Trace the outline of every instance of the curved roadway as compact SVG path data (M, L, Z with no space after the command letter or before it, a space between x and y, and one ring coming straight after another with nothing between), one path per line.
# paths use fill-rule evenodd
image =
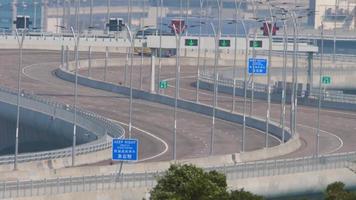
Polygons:
M172 142L173 109L167 106L135 99L133 106L133 126L138 129L133 129L133 137L139 138L140 142L140 160L168 160L172 158L172 150L171 146ZM24 53L24 59L22 73L22 88L26 91L49 98L54 101L58 101L68 104L72 104L74 100L73 95L74 88L73 84L59 79L53 75L53 70L57 68L59 64L60 57L58 52L38 51L30 51L26 50ZM191 158L204 156L208 155L209 150L211 118L191 112L179 110L178 114L177 147L177 158ZM126 125L128 121L128 98L125 96L85 87L79 86L78 101L79 107L95 112ZM220 120L216 120L216 135L214 148L215 150L214 154L222 154L239 152L240 146L240 137L242 130L240 125ZM0 57L1 61L0 66L1 81L0 84L12 88L16 88L17 82L17 67L18 59L16 50L0 50ZM249 129L247 131L247 150L252 150L263 148L264 142L264 135L260 131ZM274 138L270 138L271 145L276 145L280 143ZM95 57L100 57L104 54L96 54ZM112 74L109 77L116 75Z
M327 154L341 152L355 151L356 133L355 135L356 126L355 121L356 117L356 113L336 110L322 109L321 113L320 154ZM288 155L281 157L295 157L312 155L315 153L316 135L316 129L317 111L315 107L302 106L298 106L298 114L297 119L298 121L297 132L301 135L302 145L300 149ZM181 74L180 97L188 100L195 101L196 95L196 89L191 85L196 79L196 66L191 66L185 65L181 67ZM160 91L162 93L174 96L175 74L175 66L162 65L161 79L168 80L170 87ZM108 80L112 82L123 82L123 75L124 71L123 67L109 67L108 72ZM267 106L266 102L261 100L255 100L254 104L253 115L257 115L261 118L265 118ZM230 110L232 109L232 99L231 95L223 94L218 94L218 106ZM281 105L277 103L271 103L271 116L272 120L279 123L281 109ZM143 82L143 89L149 90L150 72L150 66L142 66ZM212 104L212 92L208 91L200 90L199 95L200 102L206 104ZM140 66L134 66L134 75L133 83L134 87L139 87L139 76ZM104 71L101 67L93 70L93 77L102 80ZM236 96L236 112L242 112L243 98ZM287 106L286 121L289 126L289 106ZM81 74L85 75L87 73L84 69ZM248 101L248 106L251 106ZM222 68L227 66L222 66Z

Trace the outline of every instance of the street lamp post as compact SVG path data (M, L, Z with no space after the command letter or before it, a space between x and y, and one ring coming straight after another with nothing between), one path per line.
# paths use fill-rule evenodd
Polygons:
M132 80L133 78L133 58L134 42L132 33L129 26L126 23L125 25L129 34L130 40L130 48L129 52L130 56L130 72L129 70L130 76L129 85L130 89L129 102L129 138L131 138L132 134L132 114L133 96Z
M323 59L324 35L324 25L322 21L321 23L321 53L320 58L319 77L319 95L318 102L317 121L317 125L316 144L316 151L315 153L317 157L319 156L320 152L320 115L322 95L322 85L323 63Z
M209 155L212 155L214 150L213 145L214 147L215 131L215 119L217 100L217 91L218 87L217 84L218 80L217 73L218 55L218 48L219 42L218 44L219 39L219 35L216 32L213 24L211 22L210 24L214 34L215 42L215 47L214 66L214 70L213 74L214 78L214 87L213 104L212 123L211 131L210 148Z
M233 70L233 85L232 90L233 88L232 95L232 112L236 111L235 110L236 98L235 99L236 81L236 77L237 53L237 40L238 30L237 19L239 14L239 10L242 2L241 0L239 4L238 5L237 0L235 0L235 10L236 14L235 25L235 36L234 49L234 53Z
M76 34L72 26L71 28L71 32L72 30L73 37L75 44L75 78L74 97L74 111L73 130L73 135L72 154L72 166L76 165L75 164L76 150L75 152L76 141L76 137L77 129L76 131L77 121L77 112L78 86L78 77L79 59L79 44L80 38L79 33Z
M222 4L221 0L217 0L218 12L218 33L216 32L213 24L211 22L210 24L214 34L215 42L215 47L214 66L214 89L213 104L212 123L211 131L210 148L209 155L213 155L214 151L215 130L215 118L217 102L218 84L218 75L217 71L219 47L219 40L221 36L221 10Z
M282 141L284 144L285 138L285 125L286 107L286 83L287 57L288 43L287 30L287 25L285 17L285 15L284 14L283 25L283 35L284 33L283 42L283 61L282 80L283 84L282 89L282 111L281 116L282 136Z
M174 111L174 116L173 135L173 160L176 160L176 152L177 146L176 142L177 126L177 108L178 104L179 88L179 83L180 65L180 38L177 31L177 27L173 23L173 27L176 39L176 75L175 92Z
M197 69L196 74L197 72L196 85L196 101L198 104L199 100L199 86L200 88L199 79L199 71L200 65L201 47L201 42L202 26L203 22L202 21L202 16L204 0L200 0L200 8L199 25L199 29L198 46L198 54L197 65Z
M158 85L160 84L161 76L162 60L161 62L162 52L162 25L163 21L162 23L163 18L162 15L163 15L162 10L163 4L163 0L160 0L160 18L159 35L159 62L157 78L158 78ZM157 87L158 91L158 95L159 93L160 95L161 91L160 87Z
M18 70L18 77L17 92L18 90L17 99L17 105L16 124L15 143L15 147L14 166L14 170L16 170L18 169L17 164L18 166L18 161L17 159L18 155L19 135L19 124L20 112L20 108L21 88L21 74L23 58L23 44L27 30L28 29L22 30L21 39L17 29L15 29L16 33L16 37L18 42L19 48L19 58L18 63L19 61Z
M269 1L267 1L268 6L270 15L271 23L271 28L268 24L266 20L265 23L268 30L269 41L268 60L267 80L267 102L266 121L266 130L265 134L266 134L265 142L265 147L268 148L269 146L269 128L270 118L271 90L271 79L272 55L271 57L272 51L272 37L274 26L274 20L273 16L272 7Z

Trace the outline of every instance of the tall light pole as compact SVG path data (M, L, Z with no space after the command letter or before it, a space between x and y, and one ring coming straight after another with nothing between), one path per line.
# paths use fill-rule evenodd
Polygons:
M80 34L80 30L79 25L80 27L79 22L79 18L80 4L80 0L76 0L75 14L76 20L76 30L78 34Z
M110 18L110 12L111 0L107 0L107 8L106 12L107 10L106 17L106 23L109 24ZM109 30L109 27L107 27L107 30ZM109 31L108 32L109 34Z
M56 0L56 32L58 35L59 31L59 24L60 26L59 21L59 0Z
M268 30L269 42L268 61L267 80L267 102L266 121L266 135L265 142L266 140L265 147L268 148L269 146L269 128L270 118L271 90L271 75L272 59L272 55L271 57L272 51L272 36L274 28L274 20L273 16L272 7L269 1L267 1L268 6L270 15L271 22L271 26L268 25L267 21L265 21L266 26Z
M212 122L211 133L210 144L210 148L209 155L212 155L214 150L214 146L215 134L215 119L217 100L217 81L218 79L217 74L217 70L218 58L218 54L219 36L216 32L213 24L211 22L210 25L213 31L214 35L215 47L214 66L214 70L213 74L214 78L214 88L213 93L214 91L213 100L213 105Z
M321 53L320 58L319 77L319 95L318 102L317 121L317 125L316 144L316 151L315 153L317 157L319 156L320 152L320 115L322 95L322 86L323 62L323 56L324 38L324 25L322 20L321 25Z
M286 79L287 61L288 39L287 32L287 26L285 13L282 20L283 22L283 35L284 33L283 42L283 61L282 80L283 84L282 89L282 111L281 115L282 137L282 141L284 144L285 138L285 125L286 107Z
M215 43L215 47L214 66L214 89L213 104L212 123L211 131L210 148L209 155L213 155L214 151L215 130L215 118L217 102L218 84L218 75L217 71L219 47L219 40L221 36L221 9L222 5L221 0L217 0L218 12L218 33L216 32L213 24L211 22L210 24L212 29L214 33Z
M235 36L234 49L234 53L233 70L233 85L232 90L233 88L232 95L232 112L236 111L235 110L236 99L235 95L236 85L236 76L237 58L237 40L238 30L237 19L240 11L240 7L242 2L241 0L239 4L238 5L237 0L235 0L235 13L236 17L235 22Z
M25 29L23 30L21 34L21 39L17 29L15 29L16 33L16 36L19 47L18 74L17 93L18 91L17 98L17 106L16 123L15 142L15 147L14 166L14 170L16 170L18 169L17 165L18 163L17 158L18 154L19 136L19 129L20 107L21 87L21 74L23 58L23 44L27 30L25 24Z
M37 4L40 2L34 1L33 3L34 9L34 13L33 26L36 30L37 27Z
M179 92L179 84L180 66L180 38L177 31L177 27L173 23L173 27L176 39L176 76L175 91L174 116L173 135L173 160L176 160L176 152L177 146L176 142L177 128L177 111Z
M335 8L334 15L334 27L333 31L334 35L333 40L333 63L335 66L335 62L336 56L335 58L336 54L336 20L337 4L337 0L335 0L335 6L334 10Z
M129 102L129 138L131 138L132 134L132 112L133 96L132 92L133 92L132 86L133 64L133 55L134 45L133 36L129 26L126 23L125 25L129 34L130 40L130 52L129 50L130 58L130 76L129 85L130 89Z
M78 77L79 59L79 42L80 40L79 33L76 34L72 26L71 29L71 30L75 44L75 77L74 96L74 110L73 129L73 135L72 154L72 166L75 166L76 148L75 150L76 142L76 137L77 129L76 131L77 121L77 112L78 86Z
M90 14L89 19L89 31L94 28L93 25L93 0L90 0L90 7L89 16Z
M196 83L196 101L198 104L199 100L199 86L200 88L199 81L199 73L200 65L201 47L201 43L202 25L202 16L204 0L200 0L200 8L199 25L199 29L198 46L198 54L197 65L197 69L196 74L197 72Z
M244 69L244 92L243 111L243 129L241 141L241 152L243 152L245 151L245 147L246 129L246 118L247 100L247 89L248 85L247 81L248 73L247 75L248 69L248 63L249 45L249 36L244 19L245 18L240 17L239 19L240 20L244 31L245 39L245 52ZM236 16L236 21L233 22L237 24L237 18ZM237 13L237 16L239 16L239 13ZM235 84L235 78L234 80L234 86ZM235 90L235 87L233 87L233 90Z
M161 76L162 60L161 62L162 52L162 24L163 16L162 18L163 13L162 9L163 5L163 0L160 0L160 15L159 19L160 17L159 34L159 64L157 78L158 76L158 84L160 84ZM161 91L159 86L158 88L157 86L158 90L158 94L160 94Z

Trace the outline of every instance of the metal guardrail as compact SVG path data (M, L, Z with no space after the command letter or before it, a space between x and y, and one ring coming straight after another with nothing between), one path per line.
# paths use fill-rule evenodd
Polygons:
M322 99L323 101L327 101L343 103L347 103L356 104L356 95L346 94L341 93L336 91L326 91L322 90L322 95L321 93ZM199 75L199 79L206 82L213 83L214 81L214 77L212 73L206 72L200 72ZM219 76L218 83L218 84L227 86L232 87L233 85L233 80L220 77ZM254 91L262 92L266 92L267 90L267 86L266 84L256 83L255 81L254 86ZM319 97L319 90L317 89L312 89L309 94L308 98L318 99ZM244 81L240 80L236 80L235 83L235 87L238 88L243 89L244 87ZM248 85L248 90L252 90L251 82L249 80ZM305 96L306 92L305 90L301 92L301 96ZM270 86L273 87L275 86Z
M93 130L88 130L95 134L101 136L98 140L77 146L76 151L76 155L80 155L94 152L111 148L112 142L111 140L108 140L107 135L114 137L122 137L125 131L122 127L116 124L97 114L77 108L78 121L79 125L87 123L86 127L90 127ZM32 110L39 111L43 110L42 105L46 105L58 111L68 112L72 117L74 110L72 106L67 105L50 101L46 99L30 94L22 92L21 97L21 106ZM23 153L18 155L18 161L20 163L33 161L55 159L60 158L67 157L71 156L71 147L66 148L48 151L29 153ZM17 92L8 88L0 87L0 98L6 99L17 95ZM9 164L14 162L14 155L8 155L4 156L0 156L0 164ZM28 100L34 102L31 106L33 108L29 108L23 104L25 104L24 100ZM65 119L65 121L69 121L73 119Z
M134 173L126 174L116 174L118 173L85 176L73 177L53 178L38 180L21 180L0 182L0 198L12 198L30 196L35 196L59 194L75 192L98 191L118 189L146 187L151 188L155 186L157 177L164 175L164 172L155 172ZM232 180L248 178L272 176L297 173L336 169L354 167L354 162L356 159L356 152L349 152L324 156L314 157L307 157L291 159L271 160L243 163L204 168L208 171L214 170L223 173L227 176L227 180Z
M205 81L212 83L214 82L214 76L212 73L206 72L199 72L199 79ZM232 87L234 83L233 83L234 81L231 79L224 78L220 76L219 76L218 80L218 84L221 85L230 86ZM254 82L254 91L262 92L266 92L267 90L267 86L264 84ZM237 88L244 88L244 81L240 80L235 80L235 86ZM250 80L247 84L247 89L250 90L252 89L252 85Z

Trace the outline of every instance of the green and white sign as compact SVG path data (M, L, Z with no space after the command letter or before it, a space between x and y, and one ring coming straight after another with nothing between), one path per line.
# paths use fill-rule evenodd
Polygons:
M219 39L219 47L230 47L230 40L225 39L221 39L220 41Z
M166 81L160 81L159 86L159 88L164 89L168 88L168 82Z
M331 77L329 76L322 76L322 81L321 79L322 84L327 85L331 84Z
M198 46L198 39L185 39L185 46Z

